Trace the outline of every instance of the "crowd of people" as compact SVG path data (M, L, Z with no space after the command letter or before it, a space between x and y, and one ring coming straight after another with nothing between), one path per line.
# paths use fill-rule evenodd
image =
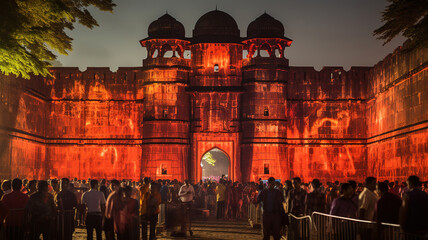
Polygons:
M217 181L207 180L192 184L188 179L183 183L176 180L152 180L147 177L140 181L118 180L80 180L67 178L32 181L16 179L2 181L0 195L0 231L6 239L38 239L42 235L44 240L55 239L71 240L76 227L86 227L88 240L92 240L95 230L96 240L102 240L102 231L107 239L129 240L140 239L155 239L160 227L170 230L172 235L181 236L192 235L191 222L195 214L206 212L217 219L226 220L246 219L248 215L247 209L250 204L256 204L262 207L263 238L268 240L270 236L280 240L282 227L288 224L288 213L298 217L318 212L349 218L400 224L403 230L410 233L424 235L428 235L428 183L422 183L417 176L410 176L406 182L379 182L373 177L368 177L364 183L348 182L327 182L324 186L317 178L306 184L297 177L282 183L273 178L263 181L246 183L234 182L224 177Z

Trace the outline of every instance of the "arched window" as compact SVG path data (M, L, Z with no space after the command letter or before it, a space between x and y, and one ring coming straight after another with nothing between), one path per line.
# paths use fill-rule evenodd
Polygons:
M163 45L161 51L162 53L162 57L165 58L169 58L173 57L174 53L171 46L168 44L164 44L166 45Z
M271 53L271 48L269 44L265 43L260 47L259 51L260 53L261 58L262 57L270 57Z
M152 58L157 58L159 54L159 53L158 49L156 49L153 51Z

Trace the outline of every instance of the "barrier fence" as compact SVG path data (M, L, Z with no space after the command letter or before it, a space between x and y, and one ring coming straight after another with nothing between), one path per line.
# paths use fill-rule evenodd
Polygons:
M75 210L58 211L54 214L49 216L41 214L40 217L31 216L26 213L25 209L12 209L9 210L0 232L0 240L16 240L39 239L39 236L43 236L43 239L48 239L69 240L74 232L75 220Z
M289 214L290 223L287 232L287 239L316 240L428 240L428 236L414 235L402 232L399 225L386 223L377 223L372 221L368 221L342 217L316 212L315 212L310 216L305 216L299 217Z

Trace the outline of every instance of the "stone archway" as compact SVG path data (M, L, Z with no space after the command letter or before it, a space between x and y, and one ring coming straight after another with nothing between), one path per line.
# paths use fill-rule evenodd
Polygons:
M208 151L203 155L201 159L200 164L202 171L202 180L209 179L218 181L223 175L230 179L230 159L228 155L223 151L216 147Z

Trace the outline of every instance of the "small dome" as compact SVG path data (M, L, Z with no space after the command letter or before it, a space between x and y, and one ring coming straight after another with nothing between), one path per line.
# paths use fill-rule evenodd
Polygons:
M148 34L149 38L154 39L152 38L165 39L184 39L185 37L185 29L182 23L181 23L174 18L168 14L165 14L150 24L149 28L148 29Z
M283 38L285 33L284 27L282 23L266 13L264 13L252 22L249 25L247 29L247 38Z
M218 43L227 42L240 42L240 31L235 20L228 14L222 11L214 10L203 15L197 22L193 31L193 37L195 42L220 42Z

